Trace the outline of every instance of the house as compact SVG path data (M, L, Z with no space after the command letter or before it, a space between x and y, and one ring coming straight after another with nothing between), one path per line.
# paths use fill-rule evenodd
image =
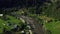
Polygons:
M3 16L3 14L0 14L0 16Z

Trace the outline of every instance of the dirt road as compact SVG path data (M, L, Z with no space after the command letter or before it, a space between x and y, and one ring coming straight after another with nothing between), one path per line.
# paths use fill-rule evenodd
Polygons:
M29 23L32 28L31 31L32 29L33 34L44 34L43 30L42 25L35 20L30 17L25 16L21 16L18 18L21 18L25 20L25 21Z

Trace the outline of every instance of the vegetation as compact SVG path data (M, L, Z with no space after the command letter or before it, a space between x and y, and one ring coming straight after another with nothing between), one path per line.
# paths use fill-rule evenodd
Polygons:
M25 29L26 26L26 24L24 24L21 20L16 19L16 17L13 17L14 16L6 15L5 18L3 16L2 17L0 17L0 33L4 34L3 33L5 34L5 33L8 34L8 32L7 31L10 31L12 34L13 32L21 31L22 30ZM16 28L18 28L16 29ZM4 18L4 19L3 19ZM14 29L15 29L15 30ZM7 33L6 32L7 32Z
M59 0L44 0L42 1L42 0L35 0L35 1L29 0L29 1L28 0L19 0L19 3L18 0L15 0L16 1L15 7L14 4L15 2L12 4L13 5L12 7L10 6L9 7L5 6L6 8L3 8L3 5L2 8L0 9L0 13L2 13L3 15L2 17L0 16L0 32L1 34L5 34L6 33L7 34L8 31L8 33L11 32L12 34L21 34L20 32L23 30L24 30L25 32L28 31L28 28L26 26L28 25L26 23L23 23L19 18L17 18L17 15L24 15L24 16L27 16L33 18L35 20L39 21L37 23L39 23L40 25L42 25L43 28L44 34L60 34L60 1ZM8 4L12 1L8 1L9 3ZM33 4L33 2L37 2ZM23 2L21 3L21 1ZM29 3L29 2L31 2ZM17 7L17 6L19 6ZM7 1L6 1L7 2ZM4 3L3 3L4 4ZM20 3L21 3L21 4ZM13 6L14 6L14 7ZM16 29L17 28L17 29Z

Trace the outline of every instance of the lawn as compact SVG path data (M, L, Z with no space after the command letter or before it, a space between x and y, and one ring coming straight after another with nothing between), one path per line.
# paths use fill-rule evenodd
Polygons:
M47 23L45 23L45 27L53 33L51 34L60 34L60 21L55 22L54 20L53 22Z

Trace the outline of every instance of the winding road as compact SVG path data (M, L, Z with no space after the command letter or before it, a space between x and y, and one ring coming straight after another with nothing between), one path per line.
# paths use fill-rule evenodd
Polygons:
M33 34L44 34L42 25L32 18L31 17L23 16L18 16L18 18L22 18L23 19L28 23L29 23L32 28L31 31L32 29Z

